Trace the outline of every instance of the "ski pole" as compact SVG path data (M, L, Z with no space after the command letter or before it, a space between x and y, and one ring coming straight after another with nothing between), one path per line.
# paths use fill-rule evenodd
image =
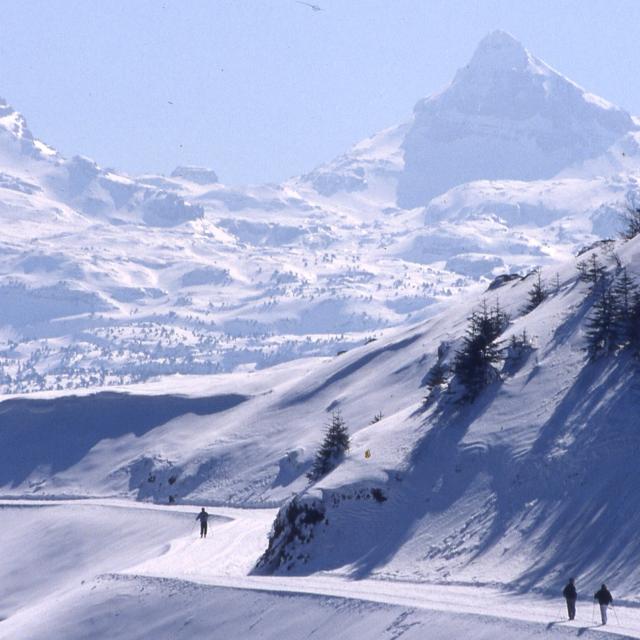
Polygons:
M612 603L611 606L611 607L613 611L616 618L617 624L620 625L619 620L617 615L617 611L613 605Z

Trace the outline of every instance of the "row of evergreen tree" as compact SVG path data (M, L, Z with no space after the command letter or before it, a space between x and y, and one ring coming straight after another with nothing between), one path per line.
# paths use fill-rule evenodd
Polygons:
M589 283L589 295L595 298L591 314L587 320L587 351L591 359L612 353L621 348L630 348L640 351L640 289L615 255L617 268L614 276L610 276L605 266L594 251L588 259L578 263L577 268L580 279ZM455 355L451 369L455 381L463 387L461 401L472 401L482 389L498 377L497 364L504 359L505 351L517 352L530 345L528 335L514 336L507 347L498 339L508 326L510 319L498 302L490 309L484 300L482 306L472 313L462 345ZM538 269L535 280L528 293L524 313L531 312L549 297L551 291L542 280ZM448 378L448 371L439 358L427 375L427 386L430 391L429 399L434 389L446 383ZM635 216L631 215L626 237L630 238L640 234L640 209ZM632 225L637 229L634 236Z

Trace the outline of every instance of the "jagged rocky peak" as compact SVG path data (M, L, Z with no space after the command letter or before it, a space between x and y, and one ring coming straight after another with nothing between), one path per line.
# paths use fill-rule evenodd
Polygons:
M478 45L474 54L467 68L512 69L525 69L529 64L531 59L530 55L523 45L510 34L501 30L496 30L483 38Z
M450 85L440 93L419 101L415 107L413 121L403 142L405 166L398 183L398 203L405 208L424 205L432 198L459 184L481 179L507 179L530 180L551 178L562 170L598 156L628 132L638 128L629 114L608 102L589 93L532 55L512 35L496 30L481 41L468 65L458 71Z
M173 171L170 177L177 178L201 185L213 184L218 182L217 174L212 169L196 166L178 166Z
M56 155L56 151L34 138L23 115L17 111L4 99L0 97L0 159L16 162L20 158L40 159Z
M25 118L10 105L5 99L0 97L0 125L16 137L32 139L33 137L28 128Z

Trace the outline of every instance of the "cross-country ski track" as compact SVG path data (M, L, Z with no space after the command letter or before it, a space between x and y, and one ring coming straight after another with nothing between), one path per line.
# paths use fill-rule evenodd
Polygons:
M0 531L0 543L7 552L0 564L0 638L8 640L48 638L80 638L91 632L98 638L103 627L110 638L187 638L202 626L210 638L230 637L225 630L228 616L244 618L246 629L241 637L269 638L284 632L288 638L307 638L323 626L336 637L407 638L444 638L465 636L469 638L599 637L604 634L640 639L640 606L621 601L609 613L609 625L604 628L594 621L590 586L581 585L576 622L567 622L563 599L536 594L520 594L498 586L415 583L372 578L355 580L348 577L348 569L340 573L285 577L248 576L264 547L276 510L206 507L211 516L208 539L200 540L195 519L198 506L165 506L121 500L0 500L0 511L6 524ZM80 549L85 526L94 531L95 549ZM148 623L138 630L128 626L134 611L143 616L148 609Z

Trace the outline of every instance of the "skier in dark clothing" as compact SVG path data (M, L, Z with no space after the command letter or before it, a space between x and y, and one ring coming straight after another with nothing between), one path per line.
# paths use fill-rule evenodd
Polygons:
M602 621L602 625L607 625L607 611L608 605L612 604L613 600L612 596L605 584L602 584L601 589L594 594L594 600L597 600L600 606L601 617Z
M570 578L568 584L564 588L562 593L566 600L569 620L575 620L576 608L577 593L574 582L574 578Z
M199 520L200 522L200 538L207 538L207 524L209 515L203 506L200 513L196 517L196 521Z

